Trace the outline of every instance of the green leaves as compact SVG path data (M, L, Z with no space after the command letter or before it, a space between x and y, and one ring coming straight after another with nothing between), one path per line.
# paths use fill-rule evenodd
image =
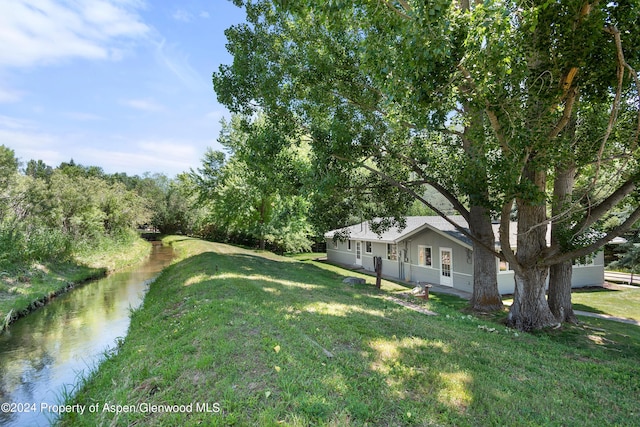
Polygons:
M296 129L294 122L279 126L264 115L252 117L234 115L230 123L224 123L219 142L231 153L227 159L223 152L207 151L201 168L191 172L199 197L200 204L205 206L210 214L208 220L210 227L218 229L222 235L216 237L224 239L245 236L255 240L263 250L267 246L274 250L295 252L309 249L310 243L308 238L312 231L307 219L308 204L302 193L308 170L308 148Z

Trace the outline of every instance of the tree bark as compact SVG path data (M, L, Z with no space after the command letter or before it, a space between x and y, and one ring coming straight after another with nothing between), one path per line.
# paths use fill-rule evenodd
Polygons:
M470 304L472 310L485 312L502 310L503 306L501 296L498 289L496 259L495 255L481 245L473 244L473 256L474 276L473 291ZM487 209L479 206L472 206L470 210L469 225L470 231L488 247L494 247L495 243L495 237L493 231L490 217Z
M545 284L548 273L548 269L544 267L533 267L527 269L521 274L515 273L515 285L514 300L507 317L507 325L522 331L529 331L544 328L558 324L555 317L551 312L545 296Z
M572 263L571 259L551 266L550 267L548 301L551 312L554 314L559 322L577 323L577 318L573 311L571 300ZM566 229L565 222L561 221L559 217L566 208L570 205L574 186L576 167L573 163L566 166L557 167L554 182L554 200L552 208L552 217L557 219L552 223L551 230L551 245L560 244L560 238L562 231Z
M550 266L550 272L548 302L551 311L559 322L578 323L577 318L572 308L571 296L572 264L571 260Z
M466 159L465 167L469 173L465 176L465 181L463 185L469 197L471 207L469 213L469 230L481 243L473 242L473 266L474 273L472 297L470 301L471 310L482 312L501 311L503 306L497 283L497 268L495 254L491 252L495 247L495 236L492 228L490 212L485 206L489 197L487 172L485 155L481 148L484 141L484 111L468 102L463 101L463 107L470 117L470 121L465 127L462 137L462 144ZM460 86L463 93L469 93L473 91L473 82L466 82Z
M536 203L518 198L517 202L518 214L518 229L516 258L517 264L514 269L515 285L514 300L507 318L508 326L525 331L530 331L556 325L558 322L553 314L545 297L546 285L549 269L545 266L538 263L546 247L546 203ZM531 182L541 192L545 192L546 182L546 172L533 170L531 165L527 165L523 173L523 180Z

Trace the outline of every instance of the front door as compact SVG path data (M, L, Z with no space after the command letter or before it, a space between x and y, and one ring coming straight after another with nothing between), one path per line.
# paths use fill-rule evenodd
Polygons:
M453 286L452 273L452 248L440 248L440 284L444 286Z
M362 265L362 242L360 241L356 241L355 244L355 251L356 259L355 264L358 265Z

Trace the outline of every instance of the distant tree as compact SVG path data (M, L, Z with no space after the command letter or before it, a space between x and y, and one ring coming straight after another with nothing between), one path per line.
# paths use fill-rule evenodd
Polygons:
M308 150L302 141L291 142L263 116L253 118L234 116L229 124L224 122L219 141L230 153L228 160L223 153L209 149L205 154L202 167L191 173L193 181L197 184L200 203L206 203L212 213L211 221L228 235L237 233L250 235L257 240L259 248L265 249L268 244L282 251L295 251L308 250L311 245L309 237L313 232L307 219L308 203L304 194L304 181L308 174Z
M72 158L69 162L63 162L56 168L64 173L69 176L73 177L77 176L90 177L105 179L107 176L102 168L97 166L86 166L76 163Z
M53 168L47 165L41 160L28 160L25 170L25 174L34 178L39 178L48 181L51 176L53 172Z
M4 145L0 145L0 191L6 189L12 181L14 181L16 174L18 171L19 162L15 155L15 151L9 148Z
M620 247L620 252L616 255L619 259L612 263L611 267L616 268L620 268L628 270L631 273L630 282L633 283L634 277L635 274L640 273L639 269L640 265L640 232L637 231L632 237L628 238L626 243Z
M163 193L162 199L156 201L151 222L161 233L168 234L180 233L185 234L193 234L195 230L195 226L193 206L193 201L190 197L190 193L185 188L181 180L176 179L170 181L169 185Z
M0 145L0 223L5 219L10 203L10 196L9 191L11 186L15 181L17 177L19 162L15 155L15 151L3 145Z

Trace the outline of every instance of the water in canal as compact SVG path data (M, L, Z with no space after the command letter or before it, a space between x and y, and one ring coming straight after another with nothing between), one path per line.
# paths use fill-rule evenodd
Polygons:
M80 376L85 375L98 364L106 351L115 346L116 340L125 336L130 322L130 310L139 306L150 283L173 258L173 249L155 243L151 257L144 263L88 284L59 297L40 309L11 325L9 331L0 334L0 426L48 426L57 416L48 405L60 404L65 391L72 392L75 384Z

